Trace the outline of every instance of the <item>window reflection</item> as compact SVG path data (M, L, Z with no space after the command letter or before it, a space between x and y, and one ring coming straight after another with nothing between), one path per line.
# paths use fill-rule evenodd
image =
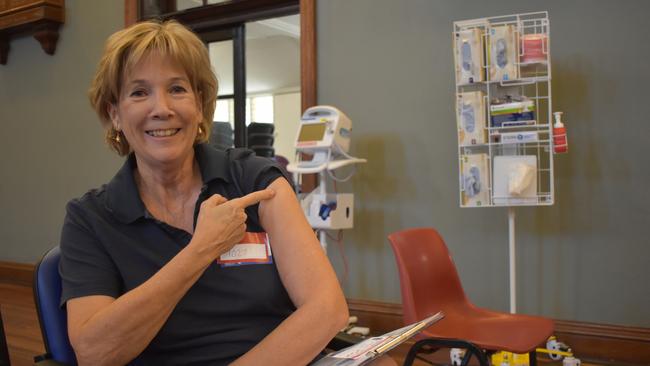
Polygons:
M221 99L216 101L217 103L214 115L214 121L223 122L229 122L232 126L234 130L234 111L232 107L233 101L232 99Z
M246 126L253 122L275 124L274 142L275 154L286 156L292 162L295 155L294 143L301 115L300 94L300 15L294 15L246 23L245 57L246 87L246 111L245 122ZM222 99L218 100L214 117L214 121L227 122L234 130L234 102L233 98L234 88L233 77L235 65L233 65L233 42L228 40L208 43L210 59L219 81L219 95Z
M252 122L265 123L274 123L275 118L274 111L274 95L267 95L263 96L246 97L246 125L248 125ZM218 99L213 121L228 122L234 127L234 101L231 97L226 99Z

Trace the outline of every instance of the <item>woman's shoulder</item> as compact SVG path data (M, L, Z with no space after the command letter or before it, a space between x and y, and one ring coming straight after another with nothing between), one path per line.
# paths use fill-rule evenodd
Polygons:
M244 191L250 191L255 183L261 175L265 175L274 172L272 171L282 172L277 163L273 160L268 158L256 156L254 152L247 148L230 148L226 150L220 150L206 144L197 147L197 158L202 169L203 175L207 174L210 178L214 176L221 176L231 181L231 179L245 187Z
M196 146L196 158L199 164L203 176L204 182L209 182L216 181L215 178L219 178L233 185L237 196L242 196L258 190L264 189L277 178L283 177L290 182L292 181L289 175L277 162L270 158L256 156L252 150L245 148L230 148L226 150L220 150L206 144L200 144Z
M232 147L224 150L216 148L207 143L196 145L196 151L199 155L199 160L224 160L230 162L235 162L253 164L251 163L264 164L273 163L272 159L256 156L254 151L248 148L242 147Z
M105 200L107 184L102 184L101 186L94 188L88 190L80 196L71 199L67 204L87 205L95 203L99 201Z
M280 166L277 162L269 158L256 156L252 150L244 149L232 149L230 152L233 172L246 188L244 193L248 193L266 188L272 181L282 176L289 181L291 181L286 172Z
M89 190L80 196L69 200L66 206L66 211L68 215L73 214L96 213L105 210L106 204L106 183L101 186Z
M256 171L270 167L277 166L276 162L270 158L262 157L255 155L254 151L247 148L233 148L226 151L227 157L228 155L228 160L232 163L238 164L247 170Z

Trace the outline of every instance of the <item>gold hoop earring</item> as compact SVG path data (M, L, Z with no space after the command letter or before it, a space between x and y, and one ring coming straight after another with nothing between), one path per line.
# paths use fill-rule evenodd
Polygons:
M119 143L121 142L120 131L116 130L113 130L114 132L113 140L117 143Z
M203 139L204 137L204 131L201 125L199 123L197 134L195 140L197 143Z

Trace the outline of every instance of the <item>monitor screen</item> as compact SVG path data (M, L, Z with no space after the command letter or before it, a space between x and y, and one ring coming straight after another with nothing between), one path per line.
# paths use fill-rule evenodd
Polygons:
M298 138L298 142L317 141L322 141L327 127L325 122L321 123L317 123L303 124L300 131Z

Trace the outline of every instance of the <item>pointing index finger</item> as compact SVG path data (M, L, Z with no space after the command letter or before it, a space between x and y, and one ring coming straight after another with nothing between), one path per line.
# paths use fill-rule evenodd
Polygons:
M275 195L275 191L268 189L263 189L265 190L256 191L249 194L245 196L231 200L230 202L232 202L241 208L245 208L252 205L256 204L264 200L270 199Z

